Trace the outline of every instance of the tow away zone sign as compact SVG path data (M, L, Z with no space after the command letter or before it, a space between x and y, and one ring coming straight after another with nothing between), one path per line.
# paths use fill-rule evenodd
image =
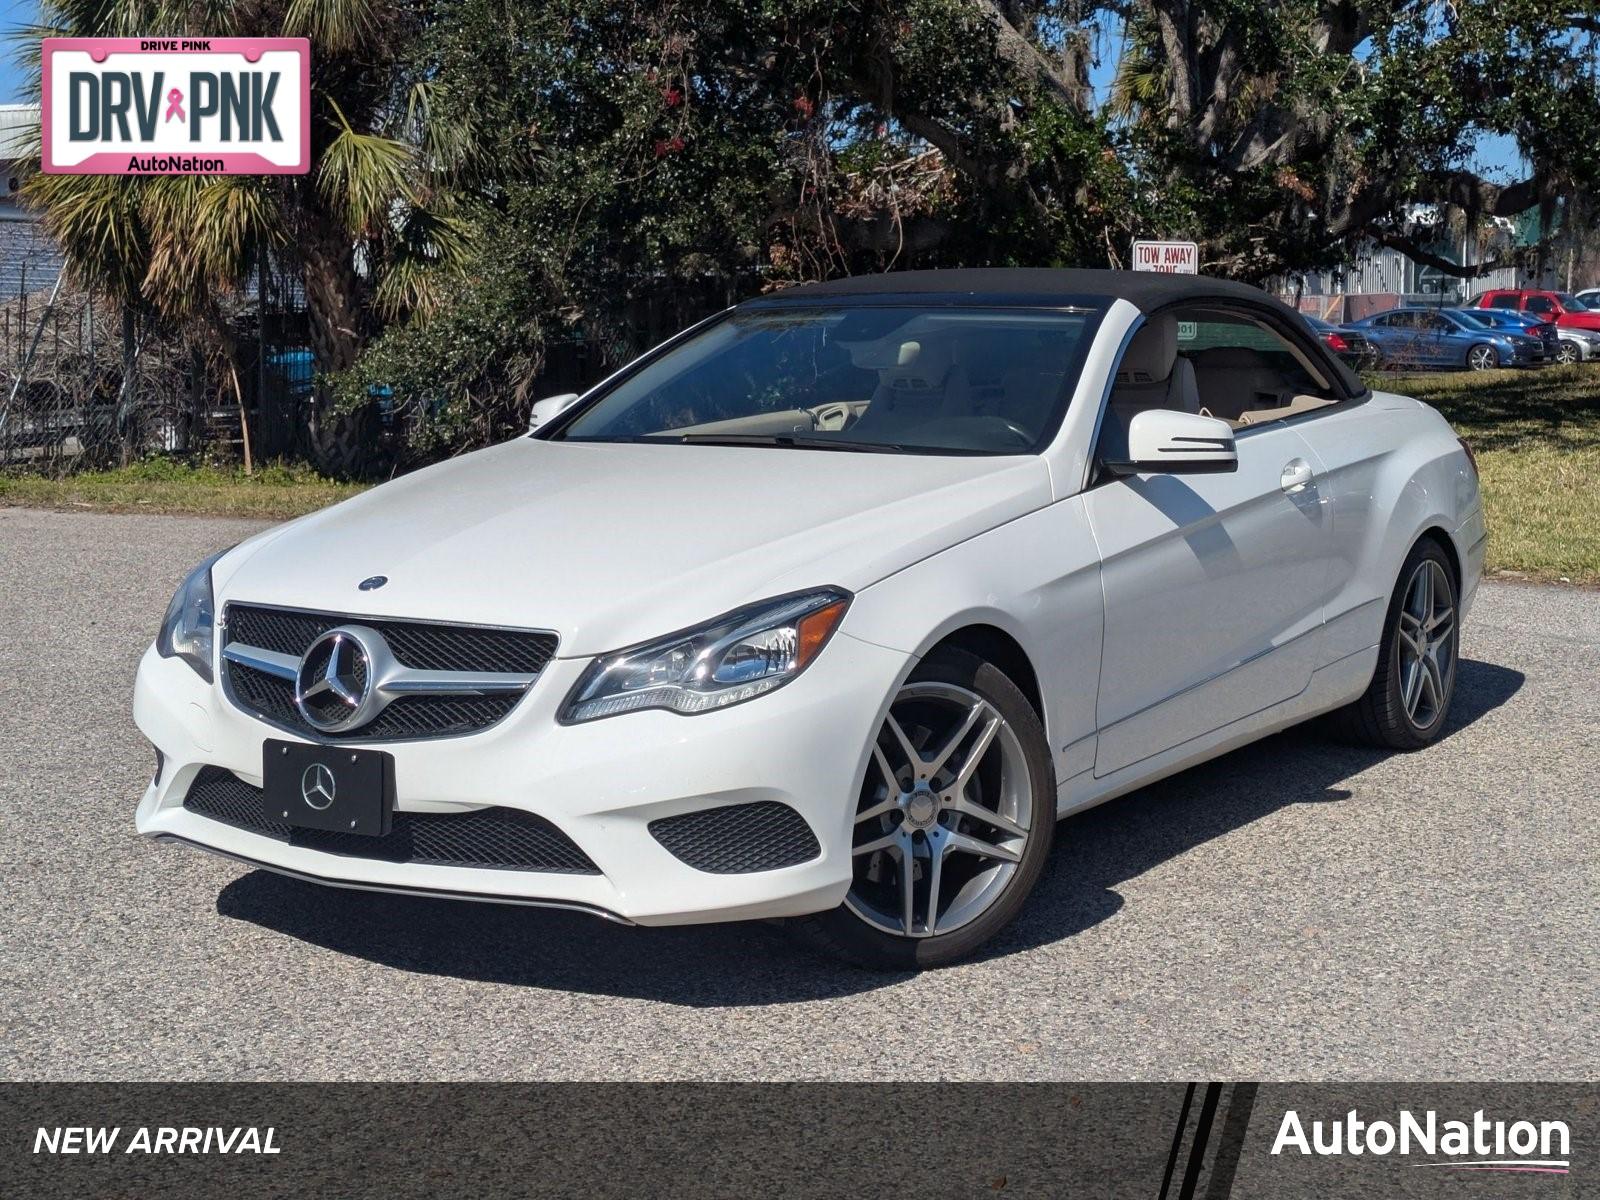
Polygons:
M1184 241L1135 240L1132 249L1132 270L1149 272L1198 274L1198 248L1195 242Z

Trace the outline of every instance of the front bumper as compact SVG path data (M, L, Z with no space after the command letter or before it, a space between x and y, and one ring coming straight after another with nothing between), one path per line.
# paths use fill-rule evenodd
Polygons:
M1593 361L1600 358L1600 341L1592 341L1585 339L1563 338L1560 343L1576 347L1578 351L1578 361L1583 362Z
M362 858L296 846L191 812L182 803L202 767L223 767L254 787L262 784L263 740L289 736L236 708L181 661L145 652L135 686L134 721L165 759L138 806L135 825L142 835L190 844L255 865L339 886L578 908L640 924L669 924L789 916L825 910L841 904L851 879L850 838L857 789L888 700L912 664L911 656L853 639L842 630L803 675L783 688L744 704L690 717L649 710L573 725L557 724L556 711L589 660L554 659L516 709L497 725L464 737L382 745L393 756L397 811L449 813L496 805L532 812L553 823L588 855L600 873L584 874L449 866ZM646 828L651 820L720 806L771 800L789 805L807 821L821 848L820 856L796 866L744 874L713 874L695 869L672 855Z

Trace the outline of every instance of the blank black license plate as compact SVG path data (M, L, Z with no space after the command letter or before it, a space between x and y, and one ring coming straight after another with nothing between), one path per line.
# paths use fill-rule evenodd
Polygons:
M264 787L267 818L298 827L373 836L389 834L393 807L393 758L389 753L268 740L264 744Z

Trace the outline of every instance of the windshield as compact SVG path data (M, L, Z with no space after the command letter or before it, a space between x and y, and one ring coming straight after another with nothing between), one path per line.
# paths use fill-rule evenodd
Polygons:
M1578 298L1565 293L1555 293L1557 302L1568 311L1590 311L1590 305Z
M750 309L735 312L624 379L552 435L568 441L647 441L894 452L1012 454L1039 450L1060 424L1102 312L1085 306L1044 310L866 306Z

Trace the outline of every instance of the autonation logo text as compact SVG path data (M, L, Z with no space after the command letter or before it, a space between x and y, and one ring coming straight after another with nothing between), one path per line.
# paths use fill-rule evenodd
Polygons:
M1410 1165L1479 1171L1497 1171L1563 1175L1569 1173L1570 1131L1565 1121L1491 1121L1481 1109L1469 1120L1441 1120L1432 1109L1420 1115L1402 1108L1395 1119L1364 1121L1355 1108L1335 1120L1311 1120L1309 1130L1296 1109L1284 1113L1271 1153L1277 1155L1292 1151L1308 1156L1417 1155L1444 1160Z

